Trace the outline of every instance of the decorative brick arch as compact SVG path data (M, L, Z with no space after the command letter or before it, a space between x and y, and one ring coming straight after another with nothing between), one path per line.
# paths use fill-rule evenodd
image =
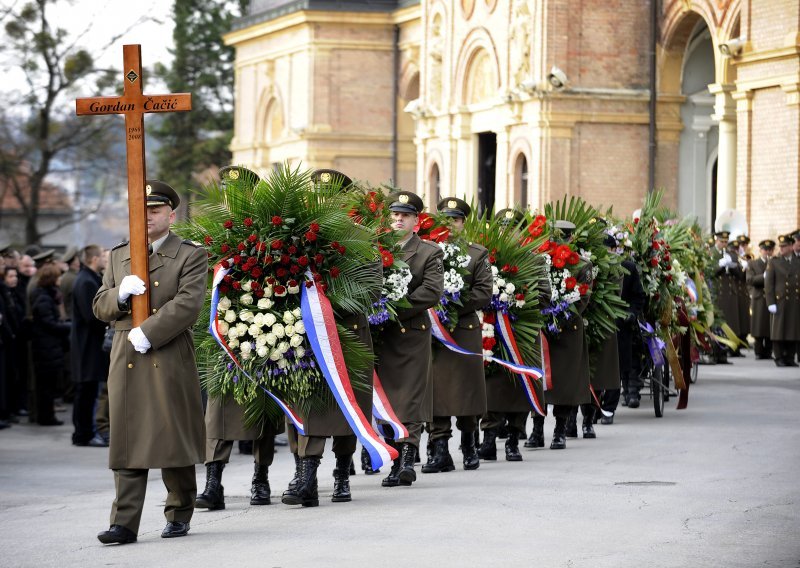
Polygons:
M420 97L420 70L415 61L408 61L400 73L399 86L398 90L400 98L406 101L409 101Z
M281 120L282 127L279 135L282 136L286 130L286 120L282 98L278 89L273 85L262 91L257 108L255 139L259 145L264 145L268 142L274 141L277 137L274 135L272 122L276 116Z
M510 186L511 190L510 195L512 205L518 203L525 209L530 208L530 201L531 197L530 190L530 177L532 169L532 151L529 139L525 137L519 137L512 142L509 151L509 160L507 164L507 171L511 173ZM524 157L527 164L528 182L526 199L523 201L519 197L517 189L519 185L518 161L520 157Z
M452 102L457 105L462 105L466 103L468 86L473 69L473 64L483 52L487 54L493 69L496 91L500 90L502 83L502 79L500 75L500 63L497 49L489 31L483 27L476 27L466 37L459 51L456 67Z

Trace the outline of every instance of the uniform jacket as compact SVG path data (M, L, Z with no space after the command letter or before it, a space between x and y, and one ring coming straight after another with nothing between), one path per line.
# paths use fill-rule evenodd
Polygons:
M380 340L376 346L376 369L390 403L399 419L406 423L432 420L432 391L429 387L429 378L431 367L431 332L427 309L436 305L442 294L444 286L443 273L443 252L436 244L421 240L415 233L404 246L402 260L407 263L412 274L407 299L411 305L398 311L398 321L390 321L380 333Z
M127 338L132 325L131 314L127 307L118 305L118 288L122 279L130 273L130 250L127 243L114 248L100 288L94 300L93 308L95 316L106 322L115 321L115 329L108 383L108 391L111 422L109 468L158 468L181 467L203 462L205 439L202 403L191 330L203 306L208 272L207 254L205 250L170 233L159 249L149 257L149 289L152 314L141 324L141 329L153 347L144 354L137 353Z
M745 273L739 263L739 255L731 250L727 251L732 260L737 264L733 267L719 267L718 262L723 256L725 252L713 247L711 253L712 259L710 267L712 274L711 284L715 302L722 312L725 321L731 328L737 336L743 337L749 333L749 299L746 292Z
M777 305L777 313L771 316L771 336L772 341L800 341L800 257L793 255L790 261L782 256L773 257L768 264L765 279L765 293L767 305Z
M462 416L481 415L486 412L486 388L483 359L479 357L462 355L449 350L434 340L432 372L431 376L433 392L433 416ZM486 247L471 243L468 250L470 259L464 279L465 284L462 305L458 311L458 324L450 332L457 345L474 353L482 353L482 339L481 324L476 311L488 305L491 300L493 288L493 279Z
M59 289L55 286L36 287L31 296L32 332L31 346L34 361L44 362L49 366L60 366L64 360L64 349L70 333L70 323L62 320L61 295Z
M73 286L71 296L72 300L71 349L72 378L73 382L105 381L108 375L109 365L109 354L101 350L106 327L106 323L96 318L92 310L93 300L102 283L102 277L88 267L81 267Z
M767 266L767 262L760 258L749 261L746 271L746 282L749 292L750 298L751 320L750 332L753 337L770 337L770 315L767 309L767 305L764 292L765 280L764 276Z

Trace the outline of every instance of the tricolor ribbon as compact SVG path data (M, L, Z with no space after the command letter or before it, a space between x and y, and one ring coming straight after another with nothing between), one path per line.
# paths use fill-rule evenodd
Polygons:
M474 353L457 345L455 341L440 320L437 315L434 309L430 308L428 311L433 336L451 351L464 355L480 357L487 361L496 363L516 374L522 374L534 377L537 380L542 378L543 373L540 369L506 361L502 359L491 356L486 356L482 353Z
M593 398L595 404L600 410L602 414L606 417L613 416L613 412L608 411L603 409L600 401L591 383L589 386L591 394Z
M698 299L698 294L697 290L696 285L692 278L686 278L685 284L685 288L687 292L688 296L692 303L697 303Z
M519 365L523 364L522 355L516 341L508 314L497 310L495 327L502 342L514 362ZM516 373L522 383L525 394L536 413L542 416L546 416L546 406L541 403L536 394L536 385L530 375L520 373Z
M546 391L553 389L552 374L552 370L550 360L549 342L543 330L540 334L540 345L542 361L542 365L544 373L543 382L543 390Z
M395 440L406 438L409 436L407 428L403 424L396 415L386 395L381 382L377 374L373 369L373 396L372 400L373 416L376 420L380 420L388 425L392 428Z
M261 384L254 380L243 368L235 355L224 338L219 328L218 312L219 294L219 286L225 276L229 273L232 259L222 261L215 266L213 272L211 304L210 309L210 319L209 332L246 378L255 383L275 402L293 424L300 435L305 435L304 424L298 415L283 401L272 393Z
M315 282L311 281L302 287L301 298L302 320L319 368L322 372L337 403L349 425L370 456L373 469L379 469L399 456L397 450L386 444L376 432L357 404L344 359L332 308L330 302Z

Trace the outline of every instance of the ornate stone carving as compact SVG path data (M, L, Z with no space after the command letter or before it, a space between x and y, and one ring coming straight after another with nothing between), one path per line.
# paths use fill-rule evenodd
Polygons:
M528 0L514 0L509 36L510 42L509 51L511 76L511 85L521 85L529 76L530 68L532 16Z
M442 17L437 15L433 20L430 39L428 47L429 65L428 88L428 102L430 106L436 109L441 109L442 93L442 79L444 44L444 38L443 21Z

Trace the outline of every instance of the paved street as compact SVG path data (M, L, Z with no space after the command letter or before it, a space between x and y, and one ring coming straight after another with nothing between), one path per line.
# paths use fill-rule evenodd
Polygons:
M226 511L196 512L188 538L167 540L158 537L165 522L161 511L165 492L157 472L152 471L138 544L104 548L94 536L106 527L114 488L105 450L70 446L71 427L45 428L21 424L0 433L0 566L258 566L422 566L673 567L698 566L707 567L800 566L800 432L796 410L800 407L800 369L778 369L770 362L755 362L751 355L728 366L702 367L687 410L677 412L671 399L663 419L655 419L647 397L639 410L621 409L613 426L597 426L598 440L568 440L567 451L523 450L525 462L515 463L500 461L482 463L479 471L421 475L413 488L380 488L380 476L357 475L352 479L353 503L330 503L332 457L326 456L320 469L320 508L285 507L278 501L294 466L286 448L280 448L271 471L273 506L249 507L250 457L235 454L223 477L228 505ZM198 484L202 490L205 470L198 468ZM548 445L553 421L548 419L546 428ZM460 463L456 442L450 448Z

